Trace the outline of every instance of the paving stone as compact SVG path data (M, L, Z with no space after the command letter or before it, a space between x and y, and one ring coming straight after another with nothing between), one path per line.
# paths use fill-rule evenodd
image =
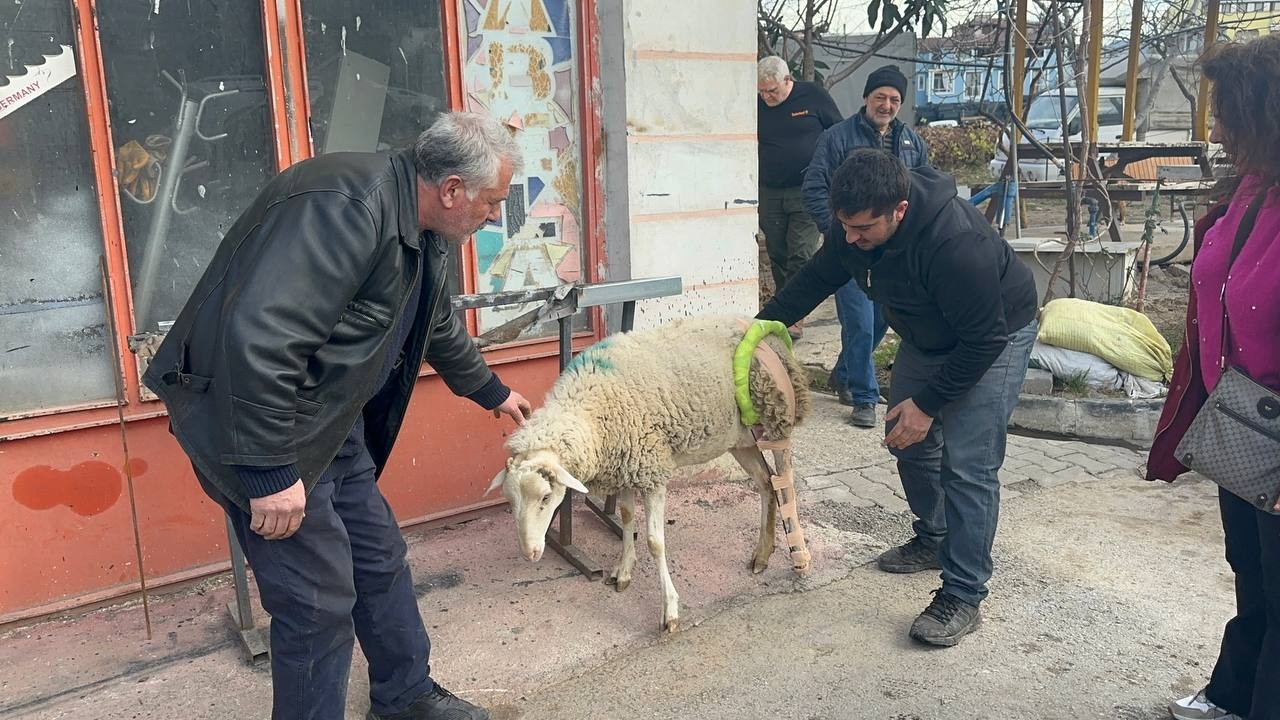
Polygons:
M1024 470L1018 469L1010 469L1007 467L1003 467L998 472L999 485L1004 486L1025 481L1032 478Z
M1001 501L1002 503L1014 500L1021 497L1022 493L1016 490L1005 488L1001 488Z
M870 480L887 484L899 482L896 467L886 467L881 465L864 468L860 471L865 478Z
M1116 467L1114 464L1096 459L1088 455L1081 453L1077 453L1069 455L1063 456L1060 460L1085 469L1091 473L1100 473L1112 470Z
M855 495L846 485L838 485L806 493L805 498L811 501L822 501L833 502L861 507L867 507L876 503L872 500Z
M882 484L864 480L864 483L852 489L853 493L891 512L909 512L909 507L907 501L898 496L888 487Z
M1092 480L1095 478L1082 469L1076 467L1072 467L1053 473L1045 473L1029 478L1038 486L1044 488L1050 488L1059 486L1065 483Z
M808 490L819 490L840 485L840 481L836 479L834 475L829 474L827 475L822 475L806 477L802 480L802 487Z
M1029 463L1022 458L1005 456L1006 457L1002 465L1002 470L1017 470L1021 468L1026 467Z
M1052 458L1060 459L1064 456L1088 451L1090 446L1083 443L1055 441L1046 441L1037 449L1045 455Z
M1069 467L1068 463L1060 461L1050 457L1039 451L1033 450L1022 456L1023 459L1043 470L1050 472L1055 472Z

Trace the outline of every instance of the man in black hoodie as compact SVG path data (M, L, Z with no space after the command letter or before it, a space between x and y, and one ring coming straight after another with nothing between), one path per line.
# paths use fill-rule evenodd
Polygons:
M887 322L903 338L892 373L885 444L897 459L900 478L914 516L914 539L879 556L881 570L902 573L941 569L942 587L910 628L911 638L934 645L954 646L980 623L979 603L986 597L999 507L998 469L1003 464L1007 426L1023 381L1036 330L1037 295L1032 274L978 212L958 196L953 178L929 167L908 170L898 159L880 149L855 149L836 172L831 186L831 208L838 223L827 233L821 250L758 315L788 324L805 315L852 278L871 299L883 306Z

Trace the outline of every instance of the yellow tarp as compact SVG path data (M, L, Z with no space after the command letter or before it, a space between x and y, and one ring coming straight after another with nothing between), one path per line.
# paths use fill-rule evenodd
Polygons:
M1096 355L1122 370L1149 380L1168 381L1172 371L1171 347L1146 316L1131 309L1071 298L1062 298L1051 301L1042 309L1038 337L1039 341L1046 344Z

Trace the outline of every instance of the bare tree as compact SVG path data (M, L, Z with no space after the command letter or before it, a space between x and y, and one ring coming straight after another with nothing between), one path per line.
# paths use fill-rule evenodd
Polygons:
M799 68L799 79L814 81L819 79L827 89L844 80L903 33L919 28L921 37L926 36L936 27L945 33L947 23L945 15L952 0L906 0L901 4L896 0L872 0L868 6L868 17L871 27L879 29L869 45L854 47L842 42L831 35L832 22L838 7L836 0L758 0L758 39L760 56L777 55L784 58L792 68ZM830 69L813 59L816 46L830 49L852 59L818 78L819 69Z

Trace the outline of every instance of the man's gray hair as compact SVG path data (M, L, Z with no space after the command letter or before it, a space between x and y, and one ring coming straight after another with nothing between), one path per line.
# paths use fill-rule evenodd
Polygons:
M771 80L781 83L790 75L790 70L786 62L780 56L768 56L758 61L758 81Z
M433 124L418 137L413 148L414 162L418 175L429 184L438 185L454 174L462 179L468 197L473 198L481 188L491 186L496 182L502 161L506 160L515 176L521 174L523 167L522 153L510 130L500 121L485 114L474 112L447 112L441 114Z

